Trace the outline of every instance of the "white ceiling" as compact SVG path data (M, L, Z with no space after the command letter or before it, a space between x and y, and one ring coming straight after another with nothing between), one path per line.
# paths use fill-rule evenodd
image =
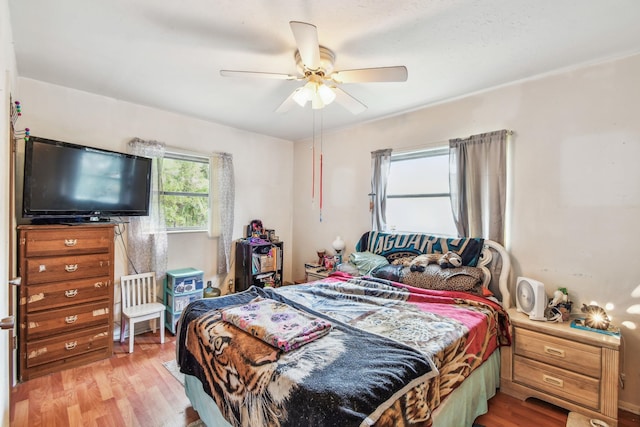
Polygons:
M401 83L344 84L340 87L369 107L364 113L353 115L335 102L321 111L324 131L388 116L555 70L640 52L640 0L289 0L9 0L18 75L126 101L170 111L293 141L311 136L313 129L313 109L297 107L284 114L274 111L301 82L263 79L220 77L219 69L244 70L296 74L294 55L296 45L288 21L296 20L316 24L320 43L336 52L336 70L402 65L408 67L408 81Z

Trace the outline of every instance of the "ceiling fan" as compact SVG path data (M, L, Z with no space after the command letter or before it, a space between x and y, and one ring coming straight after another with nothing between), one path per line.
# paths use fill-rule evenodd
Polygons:
M294 90L291 94L275 111L280 112L287 112L295 103L303 107L310 100L313 109L320 109L335 101L354 114L358 114L366 110L367 106L337 86L344 83L385 82L402 82L407 80L408 73L405 66L395 66L334 71L335 53L329 49L319 44L316 25L292 20L290 24L297 46L295 57L299 75L252 71L220 70L221 75L227 77L256 77L287 80L305 80L306 84Z

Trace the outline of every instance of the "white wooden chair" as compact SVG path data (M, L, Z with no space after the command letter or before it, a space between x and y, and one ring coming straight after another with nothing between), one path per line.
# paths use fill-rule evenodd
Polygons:
M159 323L160 335L160 342L164 344L164 319L165 305L161 303L157 302L156 278L154 272L121 276L121 304L122 310L120 342L124 343L125 320L129 325L129 353L133 352L135 328L136 323L144 321L151 320L151 324L154 334L156 329L156 319Z

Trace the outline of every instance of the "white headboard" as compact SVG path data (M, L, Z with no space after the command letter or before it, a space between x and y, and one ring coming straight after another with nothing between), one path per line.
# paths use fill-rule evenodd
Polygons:
M509 280L511 265L509 254L503 246L496 242L491 240L484 240L484 246L477 266L483 270L485 279L483 285L493 292L493 294L501 300L504 308L507 309L511 307L511 300L509 288Z
M399 257L414 256L418 254L451 250L457 252L464 257L466 251L469 261L479 256L476 266L483 270L484 274L483 286L489 289L497 299L501 301L505 308L511 308L511 298L508 284L510 275L511 265L509 254L502 245L492 240L475 238L458 238L418 233L395 233L370 231L363 234L356 246L356 250L367 251L384 256L390 261ZM480 252L479 245L483 245Z

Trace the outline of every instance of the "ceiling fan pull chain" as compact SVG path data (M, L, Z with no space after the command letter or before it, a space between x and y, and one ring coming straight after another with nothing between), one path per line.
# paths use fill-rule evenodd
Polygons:
M321 109L320 113L320 159L319 194L320 201L319 202L319 213L320 211L319 221L322 222L323 195L323 112Z
M315 132L315 111L313 111L313 117L312 115L313 120L312 123L313 127L312 132L312 189L311 193L312 199L312 207L315 206L315 145L316 141Z

